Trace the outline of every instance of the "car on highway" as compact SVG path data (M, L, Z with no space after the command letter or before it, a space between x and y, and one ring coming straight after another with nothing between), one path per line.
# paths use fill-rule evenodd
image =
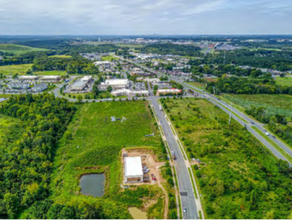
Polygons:
M268 132L264 133L268 136L270 135Z
M183 209L184 214L185 213L187 212L187 208L185 206Z
M251 124L254 124L253 120L252 122L251 120Z

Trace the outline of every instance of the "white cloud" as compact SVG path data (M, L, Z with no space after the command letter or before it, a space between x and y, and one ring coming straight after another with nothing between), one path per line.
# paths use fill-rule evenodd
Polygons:
M281 22L286 24L287 29L291 23L292 15L288 13L292 6L292 2L285 0L186 0L81 0L5 0L0 0L0 33L6 34L23 32L27 29L27 34L53 34L55 30L61 31L64 30L64 34L76 33L85 34L141 34L154 33L187 34L212 31L223 33L227 31L234 31L235 27L227 27L222 25L232 22L236 27L236 31L246 32L253 29L244 21L256 19L261 21L258 28L264 32L268 30L281 32L290 30L284 30L282 25L277 25ZM266 20L273 19L274 29L260 17L264 13L270 13ZM40 30L45 33L39 33ZM282 21L278 18L281 17Z

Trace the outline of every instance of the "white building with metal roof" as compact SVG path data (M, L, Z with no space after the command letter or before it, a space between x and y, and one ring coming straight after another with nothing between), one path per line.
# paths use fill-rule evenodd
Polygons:
M124 160L124 181L127 183L143 182L143 175L142 162L141 157L125 157Z

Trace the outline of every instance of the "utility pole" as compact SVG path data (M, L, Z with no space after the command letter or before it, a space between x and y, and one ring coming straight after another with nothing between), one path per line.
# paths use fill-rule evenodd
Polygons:
M226 49L224 52L224 59L223 63L225 66L226 60Z
M229 122L229 124L230 126L232 114L231 107L229 107L230 113Z

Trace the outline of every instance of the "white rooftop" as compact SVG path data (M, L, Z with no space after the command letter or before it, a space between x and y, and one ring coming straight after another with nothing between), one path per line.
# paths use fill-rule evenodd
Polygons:
M107 79L104 83L100 83L103 85L127 85L128 83L128 79Z
M85 81L87 81L91 79L93 77L91 76L85 76L80 80Z
M112 63L109 61L97 61L93 63L96 65L108 64Z
M56 79L61 78L59 76L55 75L47 75L49 76L44 76L40 79Z
M19 76L19 79L34 79L38 78L38 76Z
M128 177L132 177L143 176L142 163L141 157L126 157L124 158L125 166L125 176Z

